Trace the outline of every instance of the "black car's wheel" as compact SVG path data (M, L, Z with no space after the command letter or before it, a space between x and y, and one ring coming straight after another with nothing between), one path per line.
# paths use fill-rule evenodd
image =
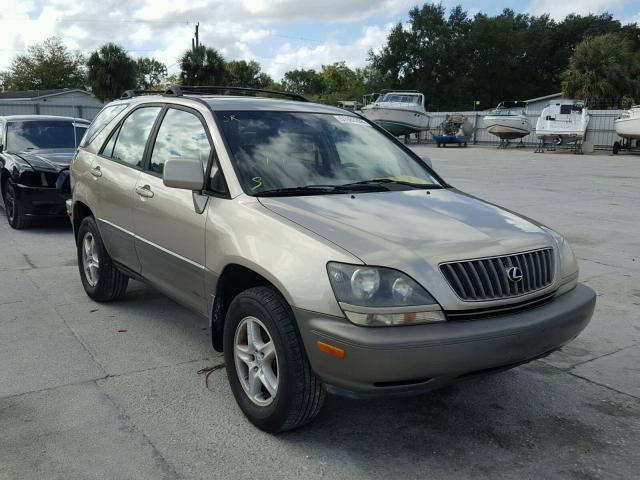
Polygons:
M91 298L97 301L111 301L122 297L126 293L129 277L115 267L103 243L96 223L93 217L89 216L83 219L78 230L77 249L79 271L84 289Z
M297 428L311 421L319 412L323 402L325 393L322 383L312 371L290 307L279 293L271 287L255 287L242 292L232 301L227 314L224 329L224 349L227 374L232 391L242 411L253 424L266 432L276 433Z
M23 206L17 198L14 184L10 179L6 179L3 191L4 193L3 198L7 219L10 226L15 229L22 229L28 226L30 222L23 212Z

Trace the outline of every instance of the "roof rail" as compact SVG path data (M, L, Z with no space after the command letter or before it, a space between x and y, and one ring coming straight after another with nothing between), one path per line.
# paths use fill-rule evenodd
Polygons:
M282 92L246 87L224 86L195 86L175 85L170 87L166 90L165 95L170 96L182 96L186 94L191 95L206 95L210 94L219 95L234 95L258 96L261 94L283 97L302 102L310 101L302 95L288 92Z
M127 99L142 95L160 95L164 92L161 91L145 90L125 90L120 97L120 99Z

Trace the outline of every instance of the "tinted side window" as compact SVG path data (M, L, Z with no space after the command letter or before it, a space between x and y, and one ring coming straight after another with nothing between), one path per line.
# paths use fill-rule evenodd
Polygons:
M145 107L137 109L127 117L120 128L111 157L128 165L142 167L144 152L148 137L161 107ZM107 154L106 149L103 153Z
M124 110L128 106L125 104L121 104L119 105L113 105L104 107L94 119L89 128L86 132L80 143L80 146L84 146L91 142L106 126L117 114Z
M172 158L179 158L197 160L201 161L205 169L211 152L211 146L207 137L205 127L196 115L182 110L169 109L166 114L159 129L151 158L150 169L154 173L162 174L165 161Z

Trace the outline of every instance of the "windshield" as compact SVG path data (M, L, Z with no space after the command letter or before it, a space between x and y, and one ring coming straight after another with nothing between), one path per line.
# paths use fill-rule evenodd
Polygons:
M414 103L419 104L420 96L410 95L396 95L398 94L393 95L387 94L382 96L376 100L379 103L393 102L396 103Z
M7 151L18 152L27 150L46 149L59 149L76 148L83 136L89 124L81 124L70 121L48 120L33 120L31 121L21 121L9 122L7 125Z
M424 164L413 157L362 119L352 116L308 113L242 111L217 113L222 130L230 149L238 177L245 192L254 195L279 189L292 189L311 186L346 187L350 184L369 182L383 184L395 182L409 188L440 187L439 183ZM336 191L344 192L344 188Z
M518 108L499 108L497 109L492 111L490 115L499 116L510 116L523 115L524 113L524 109Z

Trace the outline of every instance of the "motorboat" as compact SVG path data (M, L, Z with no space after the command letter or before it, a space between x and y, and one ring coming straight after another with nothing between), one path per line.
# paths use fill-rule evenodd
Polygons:
M362 115L396 136L412 134L427 129L429 125L429 118L424 107L425 99L422 93L415 91L396 91L385 91L378 95L365 95L365 105L361 110Z
M640 147L640 105L636 105L627 110L623 111L619 117L614 122L614 126L617 134L622 137L622 141L615 141L613 145L613 153L617 154L621 149L632 150L633 146L632 142L635 140L635 145L636 149Z
M542 111L536 123L536 136L543 142L550 140L557 144L577 142L581 143L584 139L589 120L589 115L588 110L583 101L565 99L561 99L548 104Z
M527 103L522 101L503 101L492 111L488 114L484 116L483 121L488 132L498 137L502 140L518 139L527 136L531 131L531 125L526 113Z
M363 105L363 104L357 101L338 101L337 103L338 107L351 111L356 111L360 109Z
M625 111L614 122L616 133L621 137L628 140L640 140L640 105L636 105Z

